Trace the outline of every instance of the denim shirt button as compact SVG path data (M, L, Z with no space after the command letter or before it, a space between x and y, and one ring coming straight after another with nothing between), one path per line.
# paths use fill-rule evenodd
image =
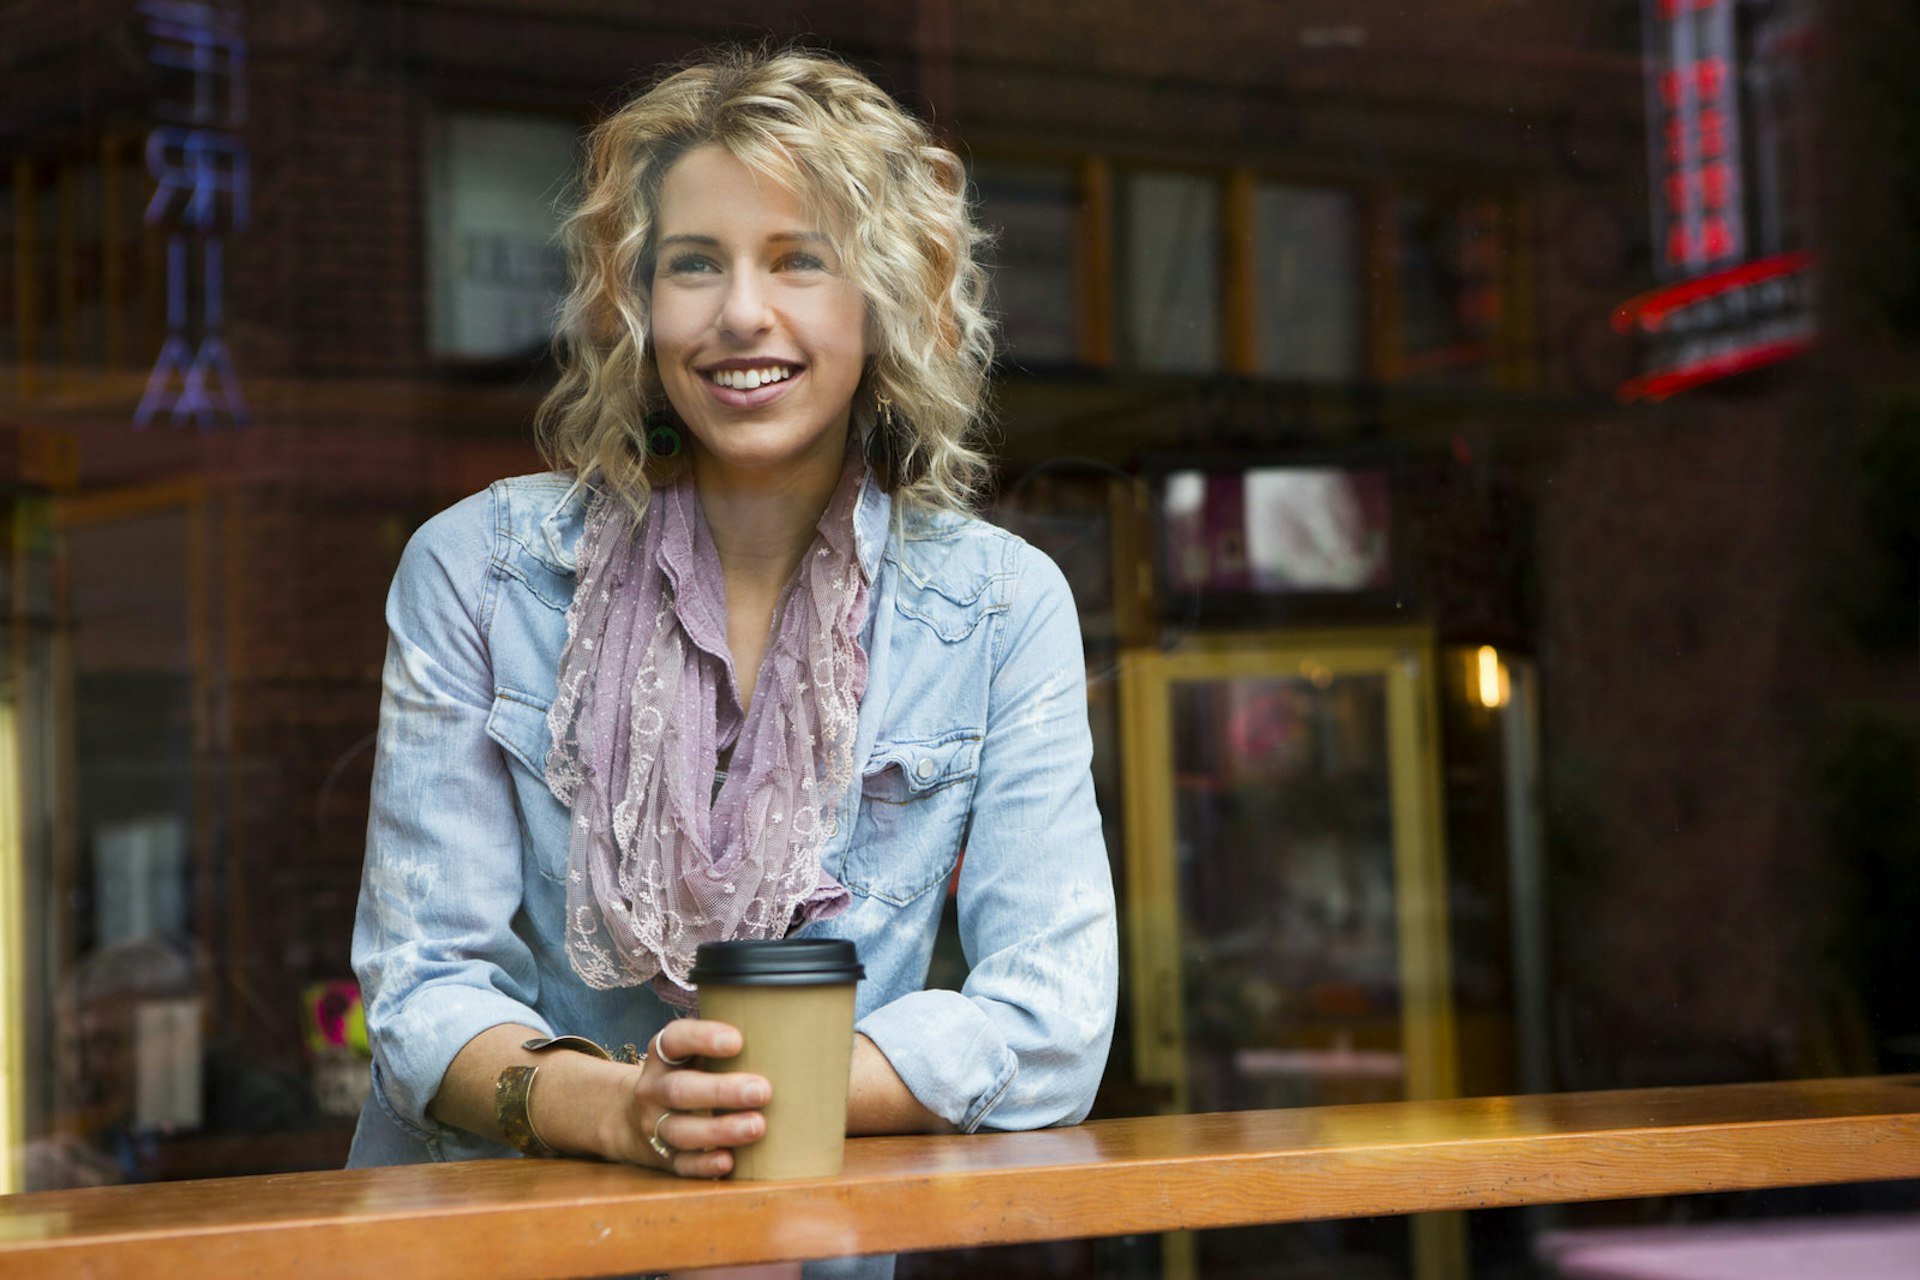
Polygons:
M915 770L916 776L923 781L931 779L936 771L936 764L932 759L923 757L917 764Z

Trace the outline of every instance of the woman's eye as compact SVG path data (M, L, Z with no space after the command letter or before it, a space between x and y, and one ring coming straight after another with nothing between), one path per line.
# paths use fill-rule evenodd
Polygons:
M696 274L719 270L710 258L697 254L684 254L670 259L667 265L668 273L676 275L685 274Z
M819 257L808 253L793 253L784 258L781 265L787 270L812 271L821 271L826 269L825 264Z

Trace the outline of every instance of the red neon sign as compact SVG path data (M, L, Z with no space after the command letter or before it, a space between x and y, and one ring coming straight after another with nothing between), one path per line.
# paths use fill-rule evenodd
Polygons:
M1806 272L1813 264L1813 254L1807 251L1796 251L1759 260L1645 293L1623 303L1614 312L1612 322L1616 332L1627 333L1637 325L1645 333L1658 332L1670 316L1685 308L1738 289Z
M1649 0L1646 11L1646 50L1649 116L1652 121L1652 198L1660 267L1668 275L1692 274L1738 260L1746 253L1741 170L1738 84L1732 70L1736 53L1733 25L1734 0Z
M1735 27L1738 0L1645 0L1644 25L1651 195L1656 268L1670 283L1619 305L1611 318L1615 331L1637 337L1644 373L1617 387L1622 401L1659 401L1690 388L1781 362L1806 351L1814 341L1813 254L1796 251L1743 262L1750 250L1744 216L1747 199L1742 172L1742 73ZM1762 199L1778 196L1773 186L1763 184Z
M1683 365L1638 377L1622 385L1616 393L1625 402L1639 400L1658 402L1682 391L1713 381L1781 362L1808 350L1812 344L1811 335L1760 343L1711 356Z
M1611 320L1620 333L1637 333L1648 346L1648 372L1621 385L1616 392L1621 401L1658 401L1702 384L1774 364L1805 352L1813 343L1812 280L1813 254L1802 251L1781 254L1645 293L1617 307Z

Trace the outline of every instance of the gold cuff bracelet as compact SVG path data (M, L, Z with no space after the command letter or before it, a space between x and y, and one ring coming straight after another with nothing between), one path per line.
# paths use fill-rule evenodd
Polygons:
M507 1143L527 1157L554 1158L561 1154L542 1139L533 1127L528 1107L529 1096L539 1066L513 1065L502 1070L496 1080L495 1103L495 1118Z

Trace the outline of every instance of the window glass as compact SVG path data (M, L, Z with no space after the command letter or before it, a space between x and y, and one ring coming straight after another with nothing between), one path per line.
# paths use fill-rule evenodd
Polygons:
M1382 471L1319 467L1260 467L1219 472L1179 471L1167 477L1162 512L1167 542L1165 570L1169 587L1176 591L1347 592L1386 587L1392 579L1389 477Z
M508 356L540 348L551 336L557 299L565 284L564 255L554 238L562 198L575 158L577 128L568 120L498 113L452 113L443 119L433 157L427 199L430 346L437 355L480 358Z
M1501 210L1497 201L1411 196L1394 202L1401 333L1399 360L1402 374L1411 378L1483 380L1495 365L1503 316Z
M1253 210L1258 373L1275 378L1320 381L1348 380L1358 374L1362 356L1356 199L1348 192L1263 183L1254 191Z
M1128 361L1146 369L1173 372L1206 372L1220 364L1220 315L1221 278L1218 186L1213 177L1166 173L1127 174L1121 186L1123 337Z
M1920 1071L1920 336L1920 5L1789 0L1487 0L1420 6L1413 23L1378 5L820 5L120 3L102 41L97 5L18 0L7 14L0 166L0 942L0 1124L0 1191L341 1167L374 1077L351 945L382 743L389 583L416 530L459 502L498 518L448 561L430 635L402 636L391 678L405 707L420 640L496 664L458 673L481 811L525 801L528 824L412 863L442 887L496 872L525 896L494 909L544 932L541 867L558 874L537 775L557 653L509 656L505 619L559 643L572 590L564 522L484 491L545 466L534 440L564 262L555 238L588 122L714 44L801 41L843 51L968 164L1002 350L979 412L983 515L1055 562L1080 625L1094 790L1120 908L1117 1025L1090 1110L1095 1123L1184 1111L1790 1080ZM905 523L868 585L916 664L870 652L875 752L857 762L861 831L912 805L962 818L937 848L971 869L885 915L946 920L926 982L952 991L1006 958L978 946L1005 775L941 686L898 683L902 669L965 673L968 652L1025 688L1008 624L1033 604L1028 551L970 560L973 531L918 538ZM1296 1225L1226 1241L1117 1235L1039 1259L902 1260L902 1276L1506 1275L1561 1271L1541 1229L1913 1207L1911 1186L1827 1193ZM982 1128L1012 1127L1036 1076L1027 1047ZM1051 643L1047 681L1053 709L1079 711L1078 668ZM932 780L886 762L915 742L947 744ZM865 149L899 175L909 152Z
M1073 174L1062 169L983 165L973 171L981 223L995 238L986 255L991 274L992 309L1001 327L1000 336L1005 356L1018 366L1070 363L1078 356L1079 236L1079 190Z

